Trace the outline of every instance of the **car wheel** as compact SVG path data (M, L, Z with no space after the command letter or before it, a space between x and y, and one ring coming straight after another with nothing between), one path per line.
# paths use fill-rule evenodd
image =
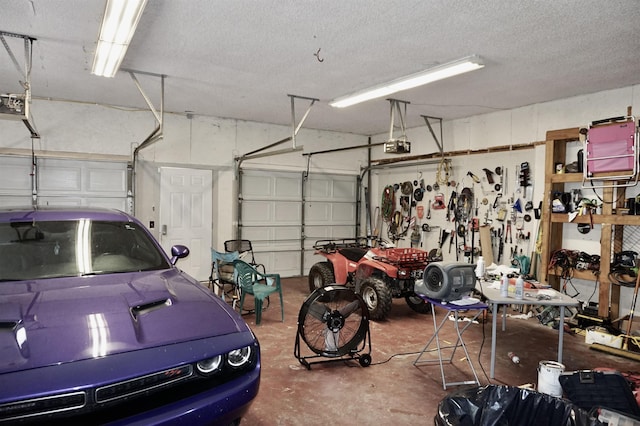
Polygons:
M360 289L360 293L369 311L370 318L373 320L383 320L391 309L392 303L392 296L390 291L386 284L382 279L375 277L369 277L362 282Z
M319 288L335 283L335 279L333 270L332 266L330 262L319 262L312 266L309 273L308 277L309 285L309 291L312 292Z
M420 314L426 314L431 313L431 308L430 303L421 298L414 293L410 295L405 296L405 300L408 306L414 311Z

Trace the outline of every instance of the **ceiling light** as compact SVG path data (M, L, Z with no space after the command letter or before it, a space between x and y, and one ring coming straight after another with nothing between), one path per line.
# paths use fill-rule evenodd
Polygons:
M337 98L329 103L333 107L343 108L373 99L383 97L401 91L421 86L436 81L478 69L483 68L484 65L478 56L471 56L447 63L382 84L357 92L353 94Z
M117 72L124 57L146 4L148 0L107 0L104 17L101 27L92 69L92 74L107 77L113 77Z

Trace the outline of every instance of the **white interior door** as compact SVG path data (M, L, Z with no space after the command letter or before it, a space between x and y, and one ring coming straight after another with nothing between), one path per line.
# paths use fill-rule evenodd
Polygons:
M185 259L181 259L178 263L179 267L193 277L201 281L207 280L210 274L211 264L212 220L212 171L208 170L181 168L161 167L160 210L159 214L160 226L160 241L166 252L170 253L171 246L178 244L186 245L190 250L190 255Z

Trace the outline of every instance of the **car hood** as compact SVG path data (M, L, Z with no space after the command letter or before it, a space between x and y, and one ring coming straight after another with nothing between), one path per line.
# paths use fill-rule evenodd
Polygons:
M225 303L177 269L164 271L129 273L59 279L0 283L0 372L15 371L103 356L208 337L245 331L249 328Z

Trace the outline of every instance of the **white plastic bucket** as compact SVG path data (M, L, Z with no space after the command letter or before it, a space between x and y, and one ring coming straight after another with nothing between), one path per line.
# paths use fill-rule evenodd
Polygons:
M559 376L565 369L564 365L555 361L540 361L538 368L538 391L556 397L562 397L563 392L559 380Z

